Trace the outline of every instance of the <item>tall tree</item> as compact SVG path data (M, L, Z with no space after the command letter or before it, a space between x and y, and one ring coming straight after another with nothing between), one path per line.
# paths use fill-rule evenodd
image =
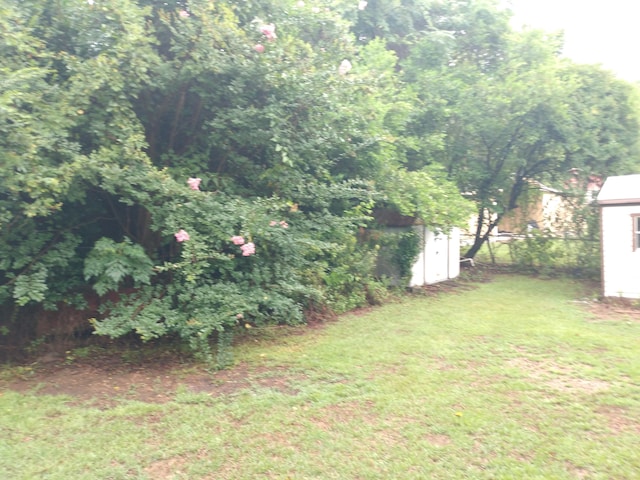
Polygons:
M566 67L557 56L562 38L551 37L537 30L518 33L511 33L502 38L506 48L489 70L483 56L458 56L460 60L438 69L427 70L418 77L418 84L424 100L422 111L416 115L412 128L424 141L425 147L412 160L417 165L435 160L445 165L450 176L477 205L474 242L464 256L473 257L496 228L505 214L517 207L522 194L531 179L562 186L571 169L585 167L600 174L623 170L624 159L636 156L638 128L637 110L632 104L631 92L615 82L607 82L593 72L586 77L584 70ZM608 102L606 110L597 106L616 91L616 102ZM601 80L596 88L593 75Z

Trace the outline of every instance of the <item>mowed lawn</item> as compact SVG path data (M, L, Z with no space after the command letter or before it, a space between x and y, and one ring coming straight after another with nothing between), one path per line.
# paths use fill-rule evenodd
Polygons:
M413 297L364 312L344 316L318 329L298 328L281 337L282 330L249 331L235 352L236 369L207 376L196 367L181 365L161 376L178 382L178 388L164 392L164 401L141 401L121 391L107 404L69 395L42 395L52 390L44 382L24 394L5 388L0 395L0 478L16 479L416 479L640 479L640 323L636 310L595 314L580 285L567 280L544 280L499 274L487 282L457 287L434 296ZM141 377L140 385L129 385L126 389L167 389L161 378Z

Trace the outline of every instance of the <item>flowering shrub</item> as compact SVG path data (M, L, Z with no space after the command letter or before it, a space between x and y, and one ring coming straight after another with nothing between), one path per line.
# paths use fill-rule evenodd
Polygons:
M295 205L276 197L247 199L204 191L194 198L189 188L152 168L141 166L136 169L113 170L101 183L116 200L126 193L132 201L144 206L152 218L151 229L160 235L156 255L146 255L141 247L126 240L121 244L105 238L98 240L85 264L85 276L99 294L118 292L118 302L104 302L99 315L93 322L96 333L116 337L135 331L144 341L174 333L185 339L200 354L219 364L230 361L228 346L234 329L276 323L292 324L302 322L304 309L329 304L341 309L340 296L346 294L343 283L349 282L350 306L366 303L366 289L361 281L368 273L363 270L342 279L332 273L344 264L345 245L356 247L354 234L363 217L331 214L330 210L348 199L356 207L370 195L368 191L351 184L313 189L300 188ZM218 339L220 357L214 358L208 347L211 339ZM348 255L360 258L362 253L354 251Z
M396 90L383 84L393 70L395 55L366 47L360 54L345 22L335 8L290 8L280 2L158 2L126 0L111 2L31 2L9 1L0 18L0 68L4 74L0 94L0 305L16 319L22 306L41 305L51 309L65 303L87 308L85 293L91 287L101 298L93 323L96 333L116 337L134 332L145 340L176 334L207 357L212 339L221 344L219 363L228 361L224 354L235 329L274 323L298 323L308 308L343 310L369 302L376 251L355 241L358 229L367 225L372 207L384 197L377 192L389 169L401 168L402 158L384 123ZM362 71L352 82L336 79L336 64L343 58L357 58ZM422 195L398 196L397 202L414 208L416 199L435 203L429 191ZM345 75L353 66L345 59L338 68ZM255 21L259 14L275 23Z
M185 338L200 354L209 355L208 342L213 337L227 341L229 332L239 326L272 323L297 323L303 320L302 312L309 299L318 297L319 293L311 286L303 286L298 269L307 262L300 247L281 230L276 232L264 227L271 215L283 209L283 203L275 199L268 201L250 201L205 192L196 199L189 198L188 189L181 190L178 184L167 178L159 179L150 171L149 182L161 180L167 193L165 198L154 198L148 207L153 219L153 228L160 232L175 231L177 225L185 226L173 235L183 246L172 254L169 241L164 241L168 254L165 261L145 266L147 276L124 269L120 280L134 274L139 280L131 293L121 293L118 303L104 303L101 317L93 321L98 334L117 336L133 331L146 340L173 333ZM238 230L252 232L252 238L261 245L265 255L257 256L255 242L246 242L244 236L227 234ZM107 290L118 291L123 284L115 281L95 285L103 295ZM92 260L92 271L101 272L100 260ZM239 259L253 255L256 260L248 263ZM147 196L139 190L138 199Z

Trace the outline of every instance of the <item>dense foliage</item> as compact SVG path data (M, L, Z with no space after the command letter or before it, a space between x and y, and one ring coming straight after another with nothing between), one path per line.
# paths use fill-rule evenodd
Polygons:
M182 0L7 0L0 7L0 298L4 330L20 317L20 307L38 305L49 309L100 305L92 322L96 332L116 337L133 332L145 339L177 334L206 355L211 337L225 344L234 328L303 321L306 310L344 310L376 300L385 282L374 275L380 245L362 240L360 230L373 226L373 211L381 206L417 218L438 229L465 224L471 210L459 191L469 192L477 207L480 223L515 206L525 180L537 176L557 178L564 168L588 165L591 173L619 172L637 144L637 119L629 86L594 67L578 67L559 61L555 47L535 32L516 36L508 26L508 13L484 1L438 2L423 0L306 2L290 0L230 1ZM412 255L399 253L403 273Z

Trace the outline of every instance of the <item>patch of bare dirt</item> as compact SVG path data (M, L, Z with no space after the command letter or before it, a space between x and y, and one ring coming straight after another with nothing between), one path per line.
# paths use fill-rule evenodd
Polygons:
M229 396L245 390L269 389L293 396L298 393L295 385L307 378L303 375L279 366L253 366L239 364L220 371L211 371L204 365L195 361L192 356L169 343L168 345L124 344L98 344L87 347L83 356L76 350L48 349L32 357L27 364L6 369L0 377L0 390L11 390L23 393L32 392L43 395L67 395L79 403L86 403L101 408L107 408L122 400L133 400L150 403L165 403L174 399L178 391L208 394L212 397ZM272 327L274 337L285 335L302 335L324 328L332 319L325 315L325 322L318 316L315 321L303 327ZM249 329L246 334L237 336L236 341L240 343L254 341Z
M379 419L371 413L373 403L369 401L364 402L356 401L348 401L323 407L320 411L321 413L314 418L314 422L323 430L332 430L337 425L342 425L356 420L360 423L371 425L379 425ZM362 411L369 411L367 415L363 416Z
M191 454L171 457L153 462L152 464L145 468L145 471L150 478L157 480L172 479L177 477L186 475L186 468L190 462L194 461L194 457L198 459L206 458L211 454L206 449L202 449L199 451Z
M572 476L577 479L583 479L588 478L592 474L588 469L578 466L571 462L567 461L566 460L565 465L566 470L571 473Z
M603 416L607 419L608 427L614 434L633 433L640 435L640 419L631 414L627 408L614 406L603 406L597 410L597 413Z
M593 394L610 389L610 383L604 380L584 378L572 366L559 364L551 361L536 361L524 358L509 360L508 364L521 370L532 380L558 391Z
M452 440L448 435L442 434L429 434L425 436L425 440L430 444L436 447L444 447L448 446L452 444Z
M607 298L599 300L580 300L597 321L615 321L640 322L640 305L637 300L633 300L621 298Z
M173 457L167 459L159 460L153 463L146 468L145 471L150 478L161 480L166 479L175 478L175 475L183 475L185 466L187 465L190 460L188 457Z
M101 364L95 359L86 362L80 361L69 364L52 363L20 369L20 375L0 381L0 388L24 393L33 392L42 395L64 395L72 397L75 401L92 405L101 408L107 408L122 400L134 400L149 403L163 403L173 400L179 389L186 389L194 393L205 393L215 397L232 395L246 389L271 389L293 396L298 392L293 385L305 377L282 367L274 366L264 367L241 364L222 371L209 372L202 365L185 363L180 358L162 357L147 361L143 364L128 365L120 360L110 357L103 357Z
M471 290L478 288L476 284L466 281L463 279L456 279L418 287L414 287L414 292L419 292L428 296L436 296L442 294L460 293ZM488 281L486 278L480 281ZM476 280L476 282L480 280Z

